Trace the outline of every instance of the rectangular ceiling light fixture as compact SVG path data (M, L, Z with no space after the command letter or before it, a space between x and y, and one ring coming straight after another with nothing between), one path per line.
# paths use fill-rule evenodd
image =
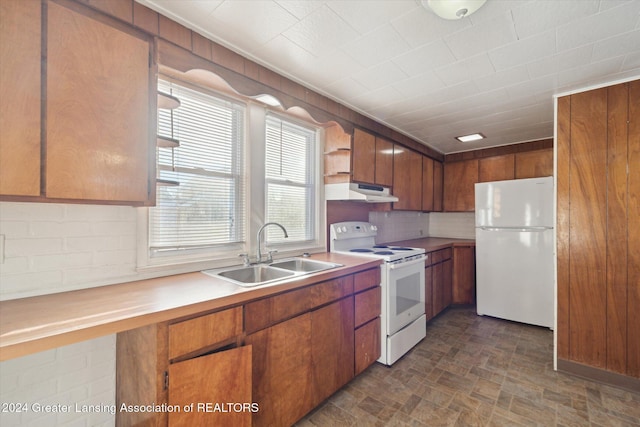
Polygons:
M458 141L463 142L470 142L480 140L485 138L484 134L479 133L475 133L473 134L455 137Z

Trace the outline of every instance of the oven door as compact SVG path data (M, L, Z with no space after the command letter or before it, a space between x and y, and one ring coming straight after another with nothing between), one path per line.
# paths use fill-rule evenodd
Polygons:
M387 299L386 303L387 323L387 335L392 335L417 319L425 313L425 268L424 263L425 257L423 256L416 259L396 264L390 263L386 265L386 285Z

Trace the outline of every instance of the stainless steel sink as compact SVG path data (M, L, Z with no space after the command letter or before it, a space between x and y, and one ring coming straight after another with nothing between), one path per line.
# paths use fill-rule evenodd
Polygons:
M222 270L220 269L201 271L203 273L230 281L240 286L249 287L258 286L266 284L275 284L286 279L302 276L317 272L342 266L341 264L312 260L301 258L286 259L288 260L277 261L269 265L263 264L247 266L241 266Z
M292 259L274 262L269 266L297 272L310 273L334 268L342 265L333 263L313 260L302 258L296 258Z

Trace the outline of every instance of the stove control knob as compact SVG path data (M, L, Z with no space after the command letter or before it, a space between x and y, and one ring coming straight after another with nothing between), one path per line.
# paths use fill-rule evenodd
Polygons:
M376 231L377 231L377 227L376 225L372 225L371 228L371 230Z

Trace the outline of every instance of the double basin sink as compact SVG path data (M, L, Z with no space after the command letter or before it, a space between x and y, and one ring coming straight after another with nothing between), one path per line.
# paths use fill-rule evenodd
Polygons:
M284 260L276 261L270 264L260 264L236 267L222 270L218 269L212 270L205 270L203 273L229 281L241 286L247 287L258 286L266 284L274 284L282 280L306 275L342 266L341 264L307 259L305 258L294 258Z

